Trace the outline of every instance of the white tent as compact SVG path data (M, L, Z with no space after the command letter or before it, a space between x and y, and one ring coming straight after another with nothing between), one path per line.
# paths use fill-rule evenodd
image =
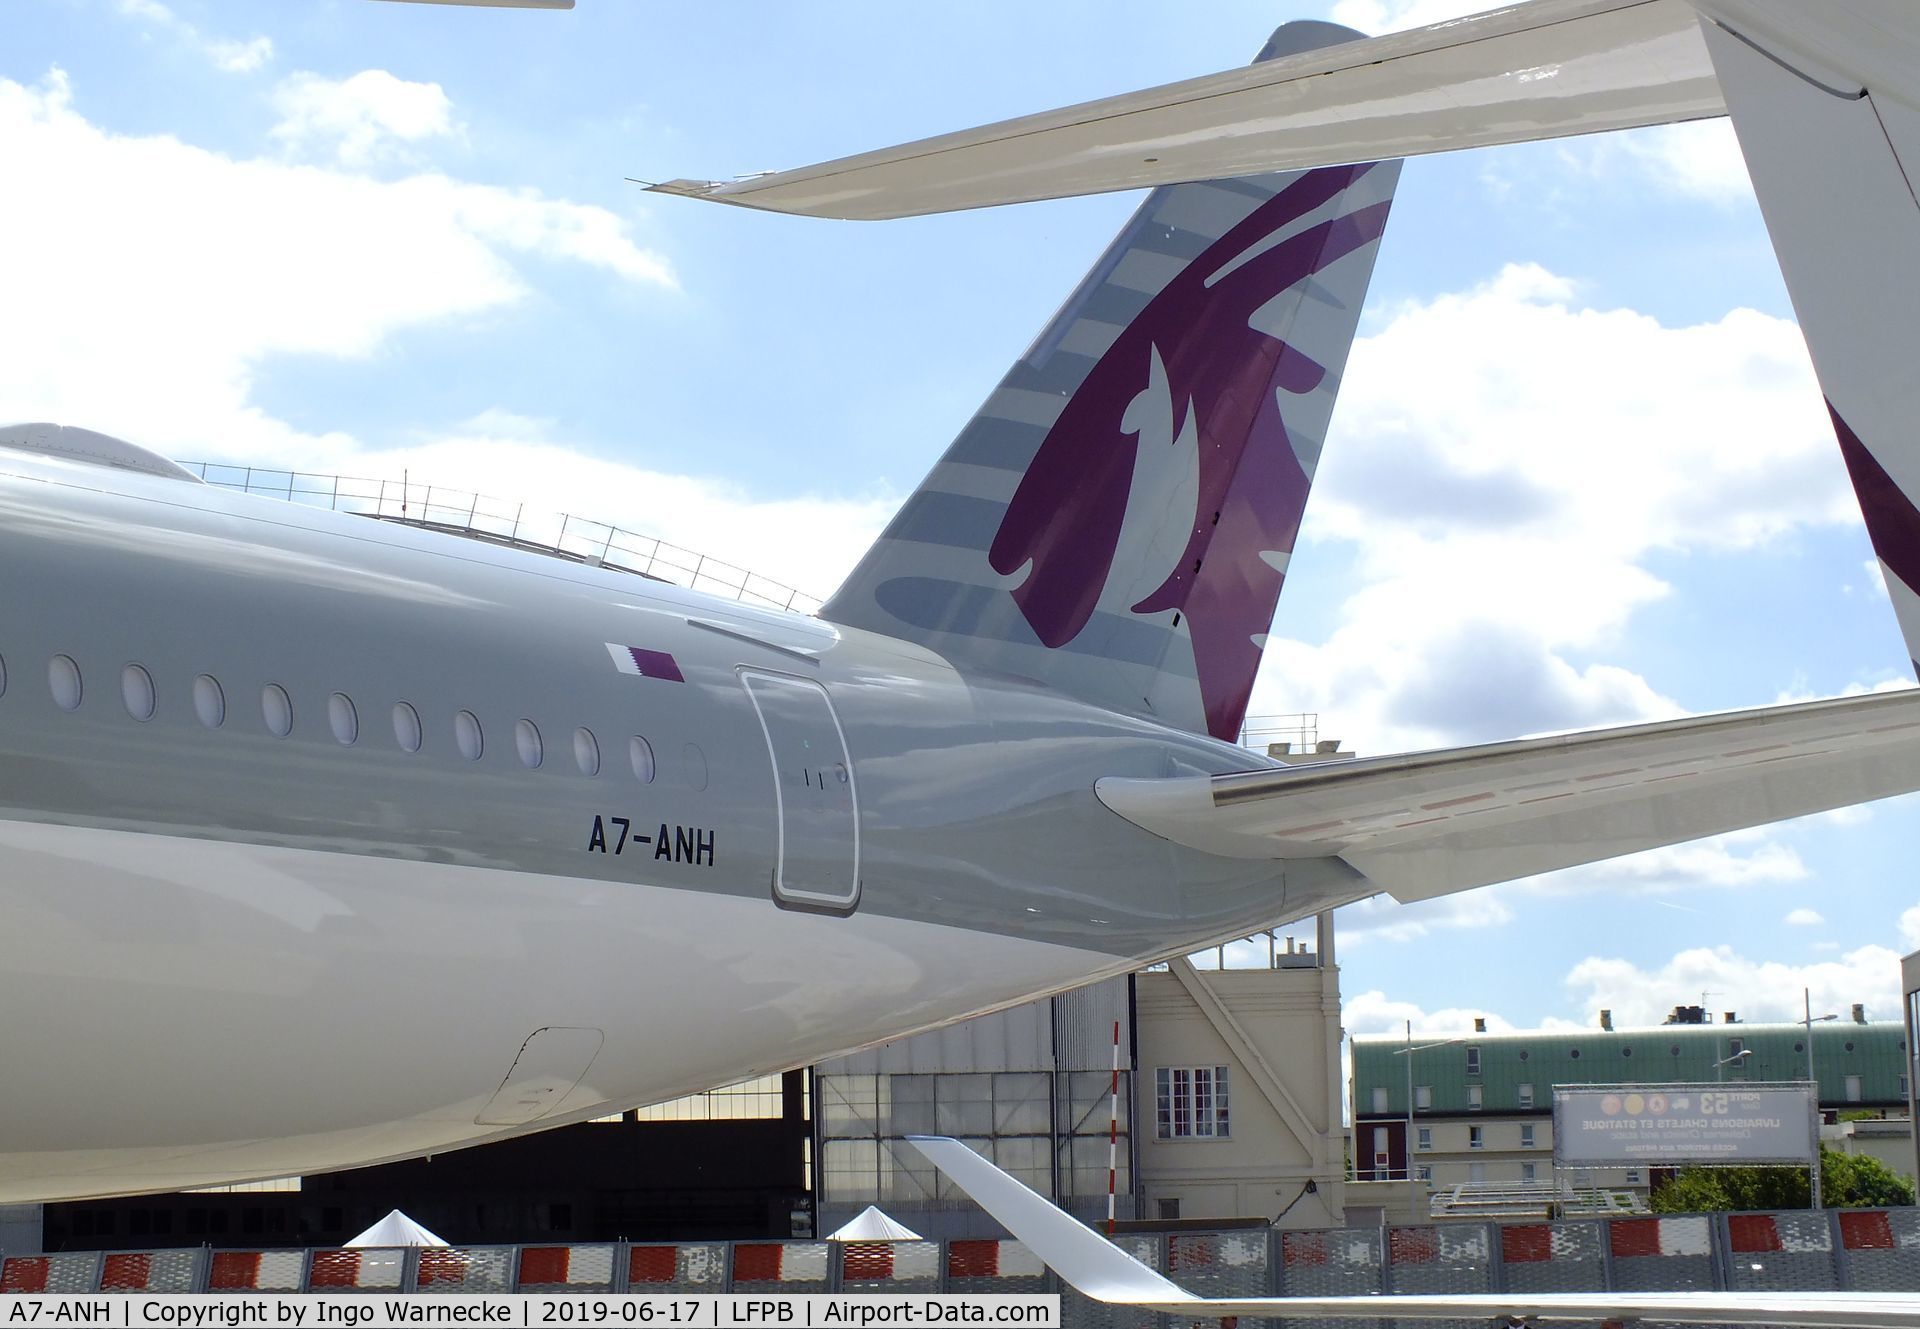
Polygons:
M386 1216L344 1244L349 1248L446 1247L448 1243L397 1209L393 1209Z
M869 1205L849 1222L828 1236L827 1240L842 1242L901 1242L921 1240L920 1236L883 1213L877 1206Z

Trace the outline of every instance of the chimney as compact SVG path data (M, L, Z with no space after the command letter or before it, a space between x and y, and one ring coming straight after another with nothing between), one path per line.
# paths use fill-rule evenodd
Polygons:
M1867 1022L1863 1003L1853 1003L1851 1007L1851 1014L1853 1022L1857 1024L1866 1024Z
M1738 1022L1736 1011L1726 1011L1723 1016L1723 1023L1728 1024L1733 1024Z
M1613 1032L1612 1010L1603 1008L1599 1016L1600 1028L1604 1031Z
M1484 1017L1474 1017L1474 1032L1479 1033L1486 1033L1486 1021ZM1860 1008L1856 1007L1856 1014Z

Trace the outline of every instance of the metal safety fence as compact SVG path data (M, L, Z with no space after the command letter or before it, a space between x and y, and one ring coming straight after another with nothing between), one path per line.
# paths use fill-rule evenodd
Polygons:
M1121 1248L1200 1296L1701 1290L1764 1291L1920 1291L1920 1208L1614 1218L1500 1225L1473 1221L1381 1229L1130 1232L1114 1238ZM883 1243L790 1241L576 1244L388 1249L167 1250L0 1255L0 1294L124 1292L715 1293L1061 1293L1063 1329L1171 1329L1167 1317L1092 1301L1065 1287L1022 1243L1005 1239Z
M202 462L180 462L182 466L211 485L309 506L361 515L557 557L582 564L631 573L729 599L806 614L816 613L822 604L818 598L744 568L624 527L441 485Z

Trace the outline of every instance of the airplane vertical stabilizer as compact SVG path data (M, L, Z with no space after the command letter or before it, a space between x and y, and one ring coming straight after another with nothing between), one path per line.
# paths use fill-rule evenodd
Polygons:
M1028 677L1088 701L1226 739L1236 738L1324 439L1400 168L1388 161L1157 188L1062 309L999 386L822 612L836 622L922 643L963 665ZM1294 23L1276 31L1263 60L1358 36L1327 23Z
M1920 113L1920 47L1908 0L1864 0L1812 7L1776 0L1704 0L1702 29L1815 367L1910 656L1920 660L1920 361Z

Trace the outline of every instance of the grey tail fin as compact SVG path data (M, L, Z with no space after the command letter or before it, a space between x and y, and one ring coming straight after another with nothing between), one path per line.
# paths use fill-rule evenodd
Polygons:
M921 643L963 666L1023 676L1096 704L1232 741L1239 731L1351 346L1400 167L1388 161L1156 188L1058 314L1012 369L822 612L831 621ZM1277 30L1262 59L1358 36L1327 23L1295 23Z

